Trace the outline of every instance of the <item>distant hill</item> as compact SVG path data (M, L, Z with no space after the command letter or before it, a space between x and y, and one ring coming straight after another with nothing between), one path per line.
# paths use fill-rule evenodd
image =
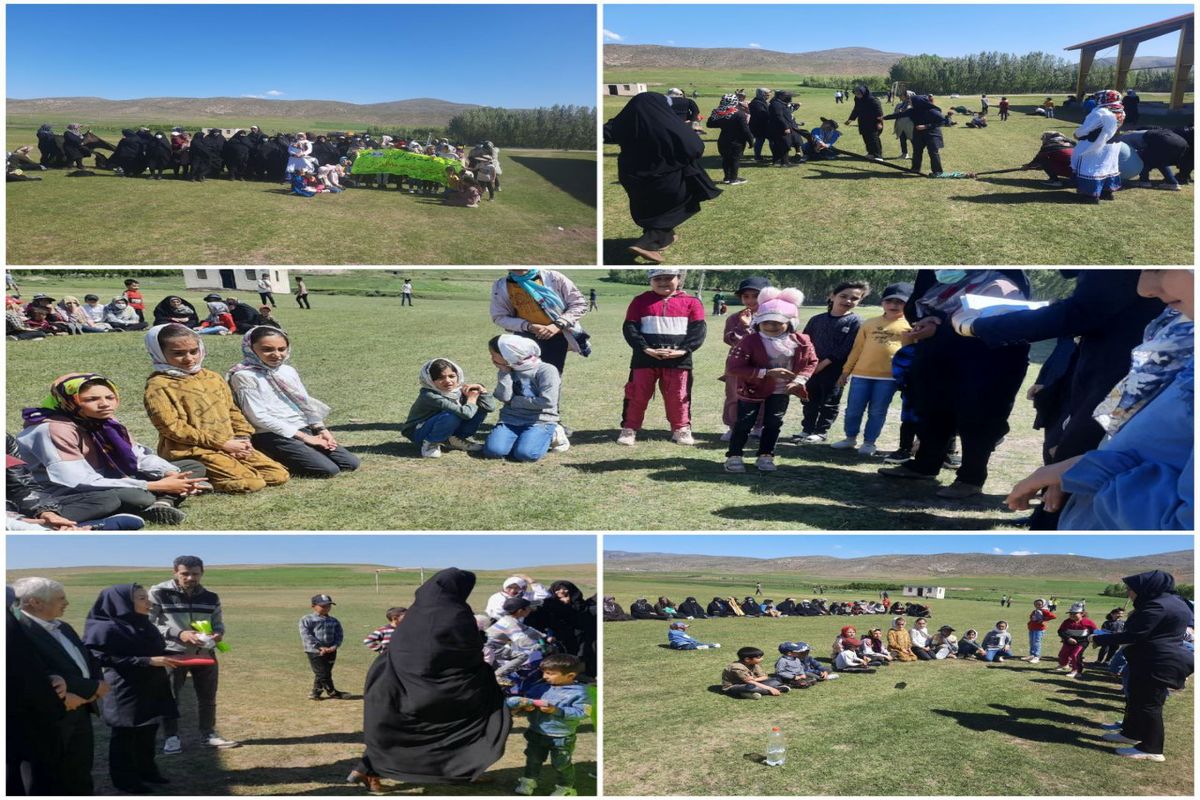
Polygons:
M696 69L736 71L792 72L805 75L849 76L886 74L892 65L906 54L885 52L869 48L849 47L807 52L790 53L754 48L689 48L654 45L630 45L606 44L604 48L604 68L628 70Z
M1128 575L1152 569L1162 569L1171 573L1182 583L1191 583L1194 576L1193 550L1183 550L1119 560L1067 555L1035 555L1023 556L953 553L922 555L886 555L845 559L823 556L801 556L764 559L737 557L608 551L604 553L605 572L666 572L699 571L709 573L765 573L794 572L808 576L844 579L906 577L943 577L999 575L1038 577L1070 577L1115 582Z
M1175 57L1171 56L1135 56L1131 65L1133 69L1150 68L1158 69L1165 68L1173 68L1175 61ZM1117 61L1116 57L1104 57L1094 59L1094 64L1098 65L1111 66L1115 65Z
M96 97L56 97L58 98L7 99L8 116L74 116L81 120L178 121L210 121L215 124L225 120L270 119L288 119L367 124L444 127L453 116L479 105L458 103L432 98L416 98L372 104L360 104L323 100L287 100L225 97L203 98L166 97L113 100Z

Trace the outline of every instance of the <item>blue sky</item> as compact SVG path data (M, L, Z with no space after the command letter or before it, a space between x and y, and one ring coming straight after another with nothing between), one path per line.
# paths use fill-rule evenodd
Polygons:
M1063 47L1191 12L1191 5L907 5L861 5L826 3L786 8L776 6L730 5L607 5L604 10L605 41L627 44L654 44L687 47L758 47L787 53L847 47L866 47L888 52L955 56L987 50L1020 53L1043 50L1075 61L1078 52L1064 53ZM1178 33L1140 44L1138 55L1176 55Z
M895 554L975 553L1018 554L1070 554L1103 558L1116 558L1192 549L1192 536L1146 535L962 535L836 535L823 534L798 536L658 536L605 535L604 550L707 555L721 555L772 558L792 556L819 555L846 558Z
M200 555L207 564L373 564L396 567L457 567L480 570L505 569L528 566L594 563L596 549L595 536L489 535L258 535L10 535L6 536L7 565L9 569L103 565L129 567L160 566L185 553Z
M596 16L594 7L561 5L513 6L233 5L165 4L157 5L7 5L7 97L92 96L105 98L255 96L371 103L422 97L514 108L564 104L595 106ZM310 31L310 35L289 35L289 31Z

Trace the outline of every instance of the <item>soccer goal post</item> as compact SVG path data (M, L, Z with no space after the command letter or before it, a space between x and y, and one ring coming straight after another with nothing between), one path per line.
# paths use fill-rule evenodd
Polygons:
M374 570L374 581L376 594L380 593L381 585L381 574L385 575L389 573L410 573L415 570L412 568L378 568ZM423 567L415 568L419 573L419 585L425 583L425 571Z

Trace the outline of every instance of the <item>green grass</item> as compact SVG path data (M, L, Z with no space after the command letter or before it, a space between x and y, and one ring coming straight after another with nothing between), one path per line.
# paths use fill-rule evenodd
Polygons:
M833 639L843 624L888 628L891 616L695 620L689 632L702 641L722 643L721 650L678 652L665 649L667 623L648 620L604 625L604 719L605 793L612 795L684 794L689 795L1071 795L1100 789L1107 795L1191 795L1193 791L1193 689L1174 694L1165 706L1167 765L1136 762L1112 756L1114 745L1101 741L1098 724L1121 718L1121 688L1092 670L1082 682L1051 672L1059 644L1052 632L1044 639L1042 664L952 661L895 664L872 675L845 675L836 681L755 702L738 701L710 692L739 646L757 646L768 653L763 666L770 671L782 640L808 641L816 658L827 661ZM938 580L951 588L947 600L930 602L935 624L985 632L1002 617L1014 628L1014 652L1028 653L1023 623L1034 597L1086 598L1094 619L1121 603L1098 595L1103 585L1050 577L1040 580L947 576ZM626 608L635 597L665 594L678 603L692 594L705 606L714 594L753 594L755 580L762 580L766 598L811 597L813 582L839 583L835 578L786 574L703 576L606 573L603 588ZM777 724L787 737L788 762L773 770L760 763L769 730ZM1011 610L990 606L1005 591L1015 596ZM860 599L865 595L830 591L829 599Z
M744 185L729 188L678 229L679 239L668 251L670 262L689 264L1190 264L1193 260L1193 186L1177 193L1133 188L1098 208L1076 203L1073 190L1041 187L1045 174L1033 171L959 180L932 180L847 158L781 169L760 168L743 161ZM1026 113L1046 96L1013 96L1010 120L1000 123L994 103L988 128L977 131L960 126L946 130L942 162L947 171L975 172L1022 166L1038 151L1041 132L1054 128L1069 135L1081 121L1077 109L1060 110L1056 122ZM701 111L706 115L724 93L738 88L791 87L795 76L689 71L607 74L606 81L636 80L651 83L651 91L663 91L670 86L699 90ZM617 146L604 146L604 263L631 264L626 245L642 233L629 216L627 194L617 182ZM838 145L849 152L866 153L855 124L842 126L853 106L834 104L833 89L795 88L796 119L816 128L822 116L837 120L844 135ZM722 177L715 130L704 129L706 148L702 165L716 181ZM884 155L892 165L911 165L898 159L899 143L887 121L882 136ZM603 120L611 120L629 98L604 97ZM1144 101L1143 124L1182 124L1180 115L1153 117ZM978 98L938 98L943 110L956 105L978 108ZM1127 236L1130 221L1138 220L1146 236ZM1145 101L1160 101L1166 96L1142 95Z
M360 695L373 654L360 644L363 636L385 622L384 611L391 605L409 605L419 580L415 571L381 575L381 593L375 593L373 566L210 567L204 583L221 596L231 651L222 657L217 727L224 736L242 741L243 747L221 752L200 747L195 729L196 709L191 686L185 687L181 702L182 755L159 759L160 767L175 781L165 794L210 795L362 795L362 788L345 785L344 779L362 753L362 701L315 703L306 699L312 676L298 639L296 622L309 611L308 599L316 591L328 593L339 603L334 609L347 634L333 674L340 689ZM71 604L64 618L81 634L86 614L101 587L134 581L148 586L170 578L170 565L163 569L100 567L89 569L40 569L7 572L7 581L30 574L63 581ZM476 795L507 794L522 772L525 724L517 718L503 758L487 773L495 782L470 785L401 786L401 794ZM581 794L595 794L597 739L590 722L581 725L575 761ZM597 582L593 566L539 567L532 573L540 578L573 580L589 595ZM113 794L106 768L108 727L97 720L94 771L98 793ZM508 574L481 570L472 600L481 605ZM538 794L548 794L554 783L548 766ZM402 539L380 540L381 547L403 547ZM211 562L217 554L203 554Z
M671 444L660 400L652 400L645 429L635 449L616 445L630 352L619 331L629 299L643 287L607 282L604 271L567 271L584 292L596 287L601 309L583 318L595 348L590 359L568 358L562 404L565 421L576 430L571 450L531 465L478 460L459 453L424 461L398 431L417 392L418 368L431 357L451 357L463 366L469 379L492 385L494 377L485 342L499 331L488 316L489 283L502 271L415 271L397 276L359 271L330 276L305 270L314 309L302 313L284 296L276 316L293 337L294 363L312 393L334 407L329 421L337 437L364 460L360 471L328 481L294 479L285 486L249 495L199 497L187 503L187 527L199 530L343 529L554 530L668 529L673 530L814 529L990 529L1016 526L1017 518L1000 505L1012 485L1040 465L1041 433L1032 430L1032 408L1022 395L1010 420L1012 431L992 459L986 495L961 503L938 500L933 485L916 487L874 475L882 461L817 447L780 446L777 473L731 476L723 471L724 443L719 442L724 386L719 380L728 348L720 340L724 319L710 320L707 344L696 353L693 395L694 428L700 444L691 450ZM42 400L52 379L69 371L98 371L115 379L122 391L121 418L137 440L155 447L158 437L142 410L141 395L150 365L139 334L105 334L7 343L7 430L20 430L20 408ZM95 292L107 298L122 286L117 278L55 280L54 273L15 273L26 298L41 290L57 296ZM207 367L223 372L240 359L239 336L206 337ZM414 278L416 307L400 308L398 299L321 293L325 291L391 291L406 274ZM166 294L181 292L181 280L147 277L142 288L150 309ZM889 449L896 445L899 406L897 399L879 444ZM790 409L784 432L790 435L799 429L800 405ZM1034 349L1036 362L1049 353L1046 345ZM1034 363L1025 382L1028 387L1038 371ZM864 319L877 315L878 309L864 308ZM821 309L805 307L805 319ZM186 292L197 303L204 293Z
M93 178L67 178L65 169L40 172L43 181L7 184L7 264L477 264L594 264L596 235L596 155L591 152L506 149L503 153L503 191L474 210L444 205L440 198L363 188L306 199L291 195L281 183L217 179L198 184L172 180L125 179L99 169ZM36 142L32 125L8 126L8 148ZM95 132L115 144L120 132L97 125ZM65 208L74 209L71 223L62 215Z

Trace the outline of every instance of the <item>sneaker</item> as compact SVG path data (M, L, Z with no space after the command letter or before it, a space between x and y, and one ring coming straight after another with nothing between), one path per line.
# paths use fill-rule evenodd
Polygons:
M1122 744L1136 745L1139 741L1125 736L1118 731L1111 731L1104 734L1101 738L1105 741Z
M619 445L632 446L636 443L636 437L637 433L634 429L628 428L623 428L616 440Z
M142 512L142 517L149 523L164 525L179 525L185 518L185 514L168 501L164 500L158 500Z
M960 453L950 453L943 459L943 468L956 470L962 466L962 459Z
M879 468L876 473L886 477L916 480L921 480L932 481L937 477L919 472L904 464L894 466Z
M330 699L341 700L350 699L351 696L348 693L337 690L327 691L327 695Z
M865 442L855 451L862 456L870 456L874 455L877 449L875 444L871 442Z
M729 185L739 185L747 183L748 179L740 177L725 182Z
M552 796L578 796L578 791L573 787L568 787L556 785L554 790L549 794Z
M518 781L514 790L516 794L529 796L534 794L537 788L537 784L536 780L522 776Z
M1028 663L1034 664L1040 663L1040 658L1036 656L1032 656L1027 659Z
M134 514L122 513L108 516L89 523L92 530L101 531L132 530L138 530L144 527L145 521L140 517Z
M1165 757L1161 754L1153 754L1143 752L1134 747L1127 748L1119 748L1114 751L1117 755L1124 757L1140 760L1148 760L1157 762L1161 762L1165 761Z
M556 425L554 435L551 444L550 449L555 452L567 452L570 448L570 443L565 430L562 425Z
M1119 731L1123 729L1123 722L1121 721L1111 723L1105 723L1100 725L1101 728L1108 731Z
M1140 180L1133 183L1133 187L1147 189L1152 188L1152 184L1150 180L1142 181Z
M982 493L983 487L955 480L951 485L942 488L935 493L938 498L958 500L965 499L978 495Z
M422 458L440 458L442 455L441 444L427 441L422 443L420 453Z
M1070 678L1072 678L1077 677L1078 673L1074 670L1070 670L1065 673L1065 677Z
M751 692L743 695L744 699L758 700L761 699L761 694L755 692Z
M179 735L172 735L165 738L162 751L163 755L174 755L180 753L182 749L181 741Z
M672 441L678 445L691 446L696 445L690 426L677 429L672 432Z
M1060 180L1047 180L1043 181L1042 185L1051 188L1062 188L1066 185Z
M826 441L826 436L822 434L815 434L817 433L807 434L802 433L800 434L796 434L793 438L794 442L805 444L814 444L821 443Z
M323 699L322 695L318 692L311 692L307 699L314 701L322 701Z
M746 470L743 458L740 456L728 456L724 465L724 471L731 473L745 473Z
M757 457L755 464L757 470L761 472L772 472L777 470L773 455L765 454Z
M229 740L222 737L215 731L211 731L203 736L202 744L206 746L221 749L230 749L240 747L241 743L233 740Z
M477 452L483 449L482 444L469 438L465 439L457 436L450 436L444 446L449 450L455 450L467 452Z
M722 433L720 437L720 441L725 442L731 441L733 433L733 428L728 426L724 433Z
M841 450L854 449L858 447L859 443L857 437L848 437L844 439L830 444L830 448Z
M901 448L883 455L885 463L892 464L901 464L911 460L912 456L911 450Z

